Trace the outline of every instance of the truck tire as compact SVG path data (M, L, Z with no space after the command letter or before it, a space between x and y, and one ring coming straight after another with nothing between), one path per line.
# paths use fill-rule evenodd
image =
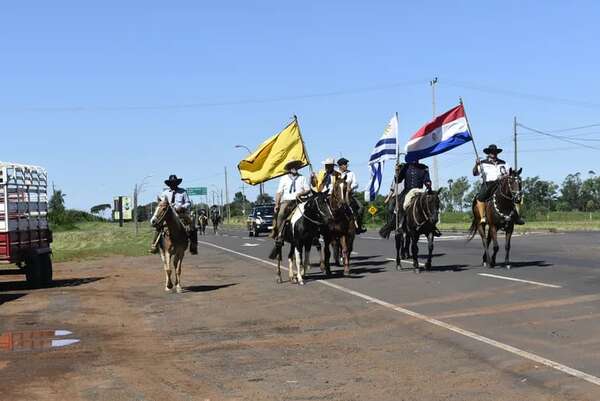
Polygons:
M45 286L49 286L52 284L53 276L53 270L51 254L49 252L44 254L38 255L38 259L39 259L41 263L41 267L42 285Z
M25 273L27 282L30 288L41 288L44 283L44 279L42 263L41 258L36 253L32 253L26 256L25 263Z

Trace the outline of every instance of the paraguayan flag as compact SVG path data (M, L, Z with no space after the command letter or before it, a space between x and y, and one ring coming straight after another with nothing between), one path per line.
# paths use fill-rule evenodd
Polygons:
M386 160L397 159L397 146L398 122L397 115L394 115L390 120L385 129L383 134L376 144L371 154L369 162L370 173L371 177L369 185L365 194L368 202L373 202L381 186L384 163Z

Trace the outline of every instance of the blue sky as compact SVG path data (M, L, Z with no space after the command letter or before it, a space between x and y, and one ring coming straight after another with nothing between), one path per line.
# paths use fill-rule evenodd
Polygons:
M365 186L368 178L366 160L392 113L399 112L401 142L432 117L430 79L439 77L437 104L440 112L456 105L462 95L479 149L493 141L505 149L504 157L512 162L511 132L513 115L525 125L547 131L600 122L600 91L598 46L600 5L594 2L465 1L461 2L249 1L119 1L87 2L58 0L54 2L5 2L0 13L0 133L3 138L0 160L36 164L46 167L55 185L67 193L67 206L85 209L111 200L114 195L131 193L135 183L153 174L142 197L145 202L158 193L166 176L172 172L184 177L184 185L222 189L225 165L230 173L230 193L240 190L241 183L235 166L244 153L233 145L244 144L252 148L287 124L293 113L297 115L315 168L324 157L345 155ZM522 136L520 162L526 175L558 180L571 172L599 169L598 152L530 133ZM439 157L441 183L470 172L474 157L468 144ZM600 139L600 127L568 133ZM250 198L255 198L258 188L245 188ZM276 183L265 185L272 194ZM387 168L385 185L393 173Z

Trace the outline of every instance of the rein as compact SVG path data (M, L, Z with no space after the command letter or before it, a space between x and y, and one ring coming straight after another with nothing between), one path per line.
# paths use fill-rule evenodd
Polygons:
M302 211L302 217L306 219L310 222L318 226L320 225L324 225L326 223L323 221L319 222L311 218L306 215L305 211ZM314 201L320 216L323 216L324 214L319 205L316 201L316 197L311 199L307 200L307 204ZM327 206L329 210L331 214L331 209L328 203Z
M418 199L412 206L412 211L413 219L415 222L417 229L421 228L425 224L428 222L431 222L431 210L429 204L426 200L427 200L427 194L422 194ZM416 208L417 210L417 203L421 208L420 215L425 218L422 222L419 222L417 213ZM425 206L422 206L424 202Z

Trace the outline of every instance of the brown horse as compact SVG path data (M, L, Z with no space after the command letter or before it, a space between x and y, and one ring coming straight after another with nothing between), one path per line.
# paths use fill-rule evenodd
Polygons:
M165 282L165 291L171 292L174 286L178 293L182 293L181 280L181 270L182 262L188 243L188 236L185 227L167 199L159 199L157 207L150 221L153 227L161 229L161 234L158 238L158 244L163 265L166 277ZM175 273L172 281L171 274L174 269Z
M469 242L473 237L477 231L481 237L484 249L483 260L483 266L493 268L496 264L496 258L499 248L497 237L498 230L505 230L505 267L510 270L510 257L511 239L514 229L514 222L516 217L515 210L515 205L520 203L522 198L521 181L520 176L522 169L516 171L511 168L508 174L501 177L497 186L491 198L486 203L486 223L482 224L480 215L476 205L476 200L473 201L473 220L469 231L470 235ZM491 242L493 242L493 254L490 256L488 249ZM487 236L486 240L486 225L488 225Z
M206 235L206 228L208 224L208 217L206 214L200 213L198 217L198 228L199 232L203 235Z
M330 266L331 246L334 251L335 263L339 264L340 250L344 268L343 275L350 275L350 257L353 247L356 229L355 220L352 210L350 208L350 191L346 182L344 179L338 178L334 183L330 197L330 206L333 216L332 222L322 230L324 244L321 255L321 269L325 271L327 275L331 275Z

